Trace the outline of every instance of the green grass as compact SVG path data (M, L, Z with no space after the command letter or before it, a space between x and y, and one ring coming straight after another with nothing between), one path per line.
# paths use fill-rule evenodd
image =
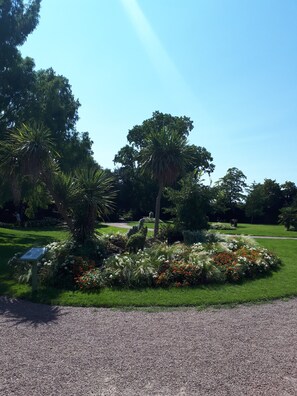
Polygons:
M109 226L103 223L100 224L96 227L98 228L96 228L99 233L106 234L119 233L123 233L123 234L127 233L128 229L122 228L117 227Z
M217 231L219 232L228 234L232 235L241 234L256 236L267 236L280 237L297 238L297 231L287 231L283 225L267 225L249 224L239 223L236 230L231 230ZM228 225L230 224L225 223Z
M31 230L0 229L0 294L15 297L24 298L45 303L61 305L109 307L182 307L189 306L202 307L213 305L233 304L262 301L293 296L297 296L297 243L293 240L261 240L260 244L276 253L282 260L284 264L280 270L267 277L239 284L212 285L194 288L175 289L177 288L163 289L125 290L117 290L105 289L98 293L86 294L78 291L72 292L53 289L40 289L34 297L31 296L31 288L27 285L21 285L10 279L7 264L8 259L15 253L24 251L30 247L44 245L55 240L64 240L67 236L67 232L59 230L45 230L41 231ZM108 227L104 227L105 232Z

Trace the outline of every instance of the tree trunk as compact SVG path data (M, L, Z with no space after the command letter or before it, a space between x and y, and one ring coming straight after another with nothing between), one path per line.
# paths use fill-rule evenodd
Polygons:
M159 185L159 189L158 194L156 200L155 213L155 217L154 234L154 238L157 238L159 230L160 211L161 196L162 196L163 189L164 187L162 183Z

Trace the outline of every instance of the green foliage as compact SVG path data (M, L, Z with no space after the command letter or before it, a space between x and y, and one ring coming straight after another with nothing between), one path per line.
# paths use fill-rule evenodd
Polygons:
M228 169L226 175L220 179L216 184L214 188L215 199L213 203L214 210L218 216L227 212L230 216L234 217L236 208L245 200L245 195L244 193L247 186L245 182L246 177L242 171L234 167Z
M249 188L249 192L246 199L245 212L247 217L250 217L251 221L251 223L253 223L254 219L258 219L262 217L264 215L265 207L265 195L263 185L259 183L253 183L251 187Z
M183 240L183 234L181 229L178 225L174 224L162 224L159 232L158 239L161 241L165 241L170 245L176 242L182 242Z
M33 0L28 3L22 0L1 0L0 5L0 51L1 55L0 60L0 111L1 115L0 120L0 138L2 141L4 131L8 128L14 126L18 122L25 122L22 118L28 109L27 103L30 99L30 93L28 92L34 85L34 72L33 74L34 63L32 59L28 58L22 59L18 47L26 41L28 35L34 30L38 23L40 6L41 0Z
M136 208L141 212L141 216L151 211L154 197L156 197L155 224L156 225L155 236L157 235L161 208L160 203L164 186L174 182L185 173L195 170L201 170L205 172L211 172L214 168L211 163L212 158L209 152L204 148L199 147L187 144L187 137L189 133L193 128L193 122L187 117L179 117L158 112L154 112L151 118L146 120L140 125L134 126L129 132L127 137L129 144L119 151L115 158L115 162L123 165L115 171L119 181L119 205L125 205L125 210ZM158 187L158 191L156 185L153 181L157 181ZM147 175L151 175L148 179Z
M263 183L253 184L247 197L246 206L246 212L247 216L251 217L251 221L254 221L269 224L276 224L278 220L279 211L287 201L289 203L294 195L294 189L291 183L287 182L287 185L282 190L280 185L274 180L269 179L265 179Z
M144 173L150 174L152 178L156 180L159 186L159 190L156 201L155 214L155 222L154 237L157 237L159 229L160 207L160 202L164 187L172 184L178 177L184 173L186 165L194 162L193 148L187 144L187 140L176 131L167 129L165 127L158 131L153 131L147 136L144 146L140 152L140 165Z
M41 0L31 0L29 3L22 0L1 0L0 9L0 39L1 53L4 53L4 48L11 57L13 53L13 49L23 44L26 40L28 35L34 30L38 23L39 13Z
M142 250L144 249L147 233L147 227L141 227L137 233L131 235L128 239L126 247L127 248L129 252L134 252L135 254L138 250Z
M128 288L141 287L151 287L153 284L153 277L157 270L159 264L157 260L153 260L147 252L139 250L136 254L127 254L112 256L105 261L104 265L103 274L102 273L106 285Z
M72 208L74 220L74 235L77 241L83 243L89 239L94 235L97 216L103 218L111 212L113 208L113 202L116 194L113 188L113 179L104 171L95 167L77 170L74 177L73 192L74 199L72 204Z
M80 290L84 292L98 292L102 286L103 284L103 279L102 272L99 268L95 268L93 269L87 270L87 271L77 277L75 281L76 285L79 289Z
M279 256L284 264L280 271L274 272L270 276L257 278L251 282L233 283L209 283L202 287L187 287L183 288L175 287L165 289L160 287L136 290L128 289L104 288L98 293L84 293L77 291L58 290L50 287L40 288L34 297L34 301L50 304L72 306L129 307L184 307L191 306L204 307L212 305L233 304L266 301L278 298L287 298L297 295L296 241L269 239L260 239L259 244L265 247ZM7 260L17 251L23 251L32 246L41 246L53 240L64 239L68 234L64 231L44 231L0 229L0 294L10 296L15 298L32 299L30 286L18 283L10 278L8 273ZM177 249L177 245L169 246L161 244L153 246L157 257L163 252L167 252L170 257L174 254L172 249ZM274 229L287 233L282 226L259 226L268 236L270 232L275 235ZM105 226L101 231L110 232L111 228ZM294 236L294 231L289 234ZM178 251L184 251L184 247Z
M230 225L225 223L216 222L216 223L209 224L211 225L209 226L211 230L226 230L231 231L236 230L236 227Z
M130 238L131 236L136 234L136 232L137 234L139 230L138 225L134 225L128 230L127 234L127 238Z
M51 217L43 217L42 219L36 220L30 220L26 221L26 227L31 228L44 228L53 227L61 224L61 222L59 219Z
M208 228L208 219L207 214L210 209L211 189L204 185L198 180L194 174L189 174L179 182L179 189L174 189L170 188L166 189L166 195L173 207L167 210L169 212L174 216L174 221L180 229L197 230Z
M180 136L187 137L193 128L193 121L191 121L189 117L181 117L173 116L170 114L165 114L158 111L155 111L150 119L143 121L142 125L137 125L132 128L129 132L127 136L128 142L138 149L145 147L145 141L150 133L153 131L159 131L165 127L171 130L177 131Z
M206 242L207 238L206 233L202 230L198 230L194 231L190 230L184 230L183 233L183 239L185 244L189 245L197 243Z
M285 207L280 210L279 221L279 222L285 226L286 230L297 230L297 207L292 207Z

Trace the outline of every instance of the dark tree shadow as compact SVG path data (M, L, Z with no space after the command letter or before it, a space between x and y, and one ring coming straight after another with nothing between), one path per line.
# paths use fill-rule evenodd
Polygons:
M6 297L0 297L0 316L3 316L5 322L10 322L12 326L18 325L23 323L28 324L34 327L56 323L59 317L67 313L61 313L61 309L59 307L34 303L17 299L14 299ZM3 321L3 317L1 320L0 321Z

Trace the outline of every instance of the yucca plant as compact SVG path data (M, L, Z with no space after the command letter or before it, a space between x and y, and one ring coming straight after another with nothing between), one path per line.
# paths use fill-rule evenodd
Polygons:
M94 235L97 217L103 218L111 212L113 208L113 203L116 193L113 187L113 179L102 169L95 167L89 167L91 168L81 169L76 172L73 178L74 182L73 187L73 204L72 206L74 222L74 233L76 240L82 243L91 239Z

